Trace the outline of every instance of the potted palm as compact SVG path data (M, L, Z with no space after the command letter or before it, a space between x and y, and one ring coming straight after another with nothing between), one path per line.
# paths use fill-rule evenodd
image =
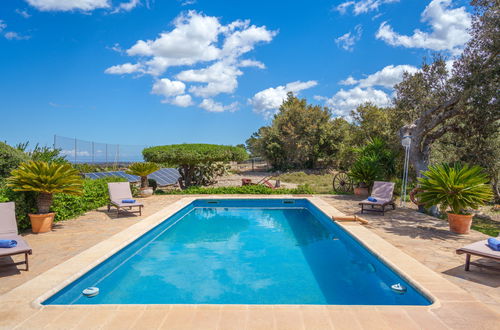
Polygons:
M77 170L73 168L70 164L64 163L37 161L29 161L19 165L19 167L11 172L11 176L7 180L7 184L16 191L30 191L38 193L36 201L38 214L29 214L33 233L43 233L51 230L55 215L55 213L50 211L54 194L59 193L78 195L82 194L82 179Z
M476 209L480 206L488 202L493 196L488 177L481 167L456 164L451 165L445 164L430 166L428 171L423 172L423 177L419 178L420 187L422 191L417 194L419 201L429 207L435 205L439 205L442 213L447 212L447 214L450 230L459 234L465 234L469 233L472 221L473 214L466 213L468 209Z
M369 189L373 184L373 182L381 178L381 172L380 167L377 162L370 157L365 156L358 159L353 165L350 170L348 174L357 184L357 187L354 188L355 195L361 196L365 196L369 195Z
M147 176L152 173L160 169L156 163L148 162L143 162L139 163L134 163L128 168L127 173L130 174L140 176L141 180L141 184L140 193L141 197L147 197L153 195L153 189L149 187L148 180Z

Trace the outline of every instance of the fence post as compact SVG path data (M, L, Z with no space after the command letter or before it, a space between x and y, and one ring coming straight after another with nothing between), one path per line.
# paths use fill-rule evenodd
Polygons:
M94 163L94 157L95 159L94 153L94 149L95 151L94 146L94 141L92 141L92 163Z
M77 162L77 139L75 138L74 149L75 149L74 156L74 160L76 164Z
M56 136L54 133L53 146L54 151L56 148Z
M120 153L119 146L121 145L117 144L117 158L116 162L117 164L117 168L119 167L120 161Z

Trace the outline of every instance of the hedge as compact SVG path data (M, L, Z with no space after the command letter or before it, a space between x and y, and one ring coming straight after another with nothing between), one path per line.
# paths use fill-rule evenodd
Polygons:
M83 183L83 194L79 196L60 194L55 194L51 211L56 212L55 222L73 218L83 214L88 211L96 209L107 204L109 199L107 184L109 182L122 182L127 181L123 178L115 177L107 177L93 180L89 179L85 179ZM0 202L12 201L16 203L16 215L19 229L21 230L30 228L30 223L28 213L36 213L36 207L35 194L28 192L15 192L10 188L5 186L5 184L0 182ZM138 190L132 185L134 195Z
M0 178L4 178L10 175L11 170L17 168L19 164L29 159L29 156L23 152L4 143L0 141Z
M282 188L278 189L272 189L266 186L262 185L246 185L248 186L226 187L190 187L186 189L182 190L173 190L165 191L157 190L154 194L171 194L175 195L194 194L271 194L275 195L284 194L314 194L313 190L307 185L302 185L297 188L291 189L286 189Z

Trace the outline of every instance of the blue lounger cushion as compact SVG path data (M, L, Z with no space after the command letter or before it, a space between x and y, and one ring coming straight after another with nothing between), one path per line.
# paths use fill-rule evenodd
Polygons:
M137 201L134 199L124 199L123 198L122 203L134 203Z
M17 246L17 241L13 240L0 240L0 248L12 248Z
M368 201L373 202L377 202L377 199L373 197L372 198L371 196L367 198Z
M487 243L487 244L492 250L496 251L500 251L500 240L496 238L488 238Z

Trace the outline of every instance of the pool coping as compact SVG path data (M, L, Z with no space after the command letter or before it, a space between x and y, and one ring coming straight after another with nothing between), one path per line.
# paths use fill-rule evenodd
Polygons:
M173 306L198 309L225 308L231 309L238 308L244 309L259 308L287 308L336 307L371 307L379 309L395 307L405 310L423 310L427 311L438 309L449 303L469 303L483 305L461 288L455 285L406 254L360 224L336 222L366 248L414 286L431 300L432 304L427 306L401 305L396 306L378 305L230 305L212 305L208 304L198 305L180 305L176 304L154 305L143 304L139 305L109 304L111 305L41 305L42 302L81 276L160 223L197 199L306 199L329 217L345 215L320 197L289 195L256 195L252 196L232 195L204 195L185 197L170 204L157 212L45 272L25 283L0 296L0 304L8 304L8 310L18 307L24 308L29 307L36 310L103 309L108 310L141 309L169 308Z

